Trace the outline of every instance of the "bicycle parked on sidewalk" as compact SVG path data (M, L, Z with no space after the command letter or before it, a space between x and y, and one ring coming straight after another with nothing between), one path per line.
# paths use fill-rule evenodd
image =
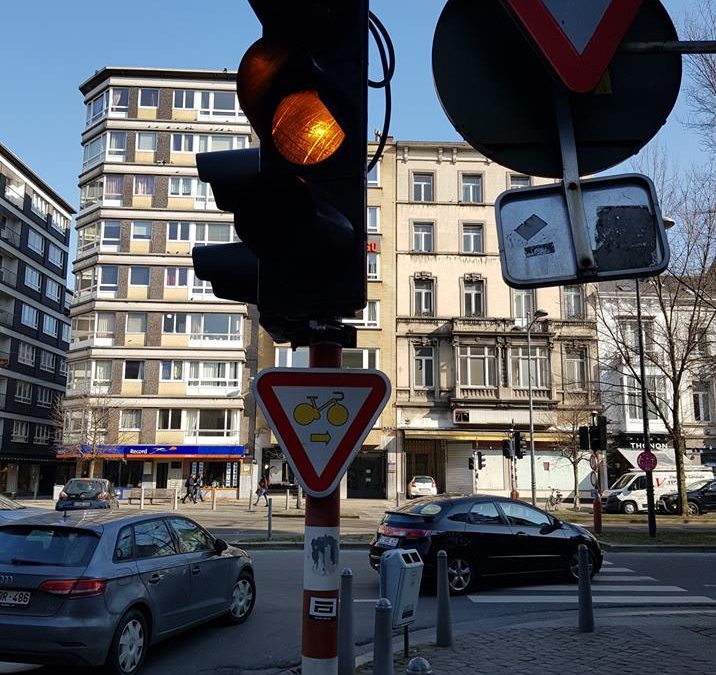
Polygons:
M551 492L549 496L545 499L545 511L555 511L559 510L559 506L562 501L563 495L558 489L550 487Z

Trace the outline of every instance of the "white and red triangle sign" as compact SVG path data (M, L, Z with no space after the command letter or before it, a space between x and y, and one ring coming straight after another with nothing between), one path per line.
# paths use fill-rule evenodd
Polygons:
M638 13L643 0L503 0L559 77L570 90L581 93L591 92L605 73L618 47Z
M307 494L317 497L329 495L337 486L387 402L390 392L390 382L382 372L375 370L346 370L315 368L270 368L260 372L253 384L255 396L297 479Z

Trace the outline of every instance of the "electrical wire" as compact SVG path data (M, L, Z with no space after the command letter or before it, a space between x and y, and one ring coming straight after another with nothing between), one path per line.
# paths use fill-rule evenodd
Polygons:
M369 29L377 47L383 71L383 79L377 81L368 79L368 85L373 88L385 88L385 112L383 126L378 146L372 158L367 167L367 172L370 172L380 159L386 143L392 111L392 95L390 83L395 71L395 53L392 41L386 28L373 12L369 12Z

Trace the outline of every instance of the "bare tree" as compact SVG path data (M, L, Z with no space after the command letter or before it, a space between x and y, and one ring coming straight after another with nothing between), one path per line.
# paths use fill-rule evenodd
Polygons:
M694 381L711 378L713 374L712 360L709 356L707 338L714 325L716 314L711 295L714 288L714 257L716 253L716 186L713 173L707 169L694 169L680 182L670 180L669 207L676 226L670 231L671 260L666 274L641 281L647 398L650 417L661 421L674 443L681 513L686 513L687 502L685 484L684 457L688 424L688 389ZM640 389L642 384L638 349L635 292L634 281L602 284L597 302L598 326L601 342L606 348L601 350L600 361L603 377L603 394L606 402L624 404L625 388L627 408L641 414Z

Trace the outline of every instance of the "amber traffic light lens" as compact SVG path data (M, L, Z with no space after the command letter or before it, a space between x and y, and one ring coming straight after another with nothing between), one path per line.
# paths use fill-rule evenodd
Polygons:
M345 137L344 131L323 103L316 91L299 91L285 97L278 106L273 118L272 135L276 149L287 161L299 165L311 165L319 163L331 157L340 147Z

